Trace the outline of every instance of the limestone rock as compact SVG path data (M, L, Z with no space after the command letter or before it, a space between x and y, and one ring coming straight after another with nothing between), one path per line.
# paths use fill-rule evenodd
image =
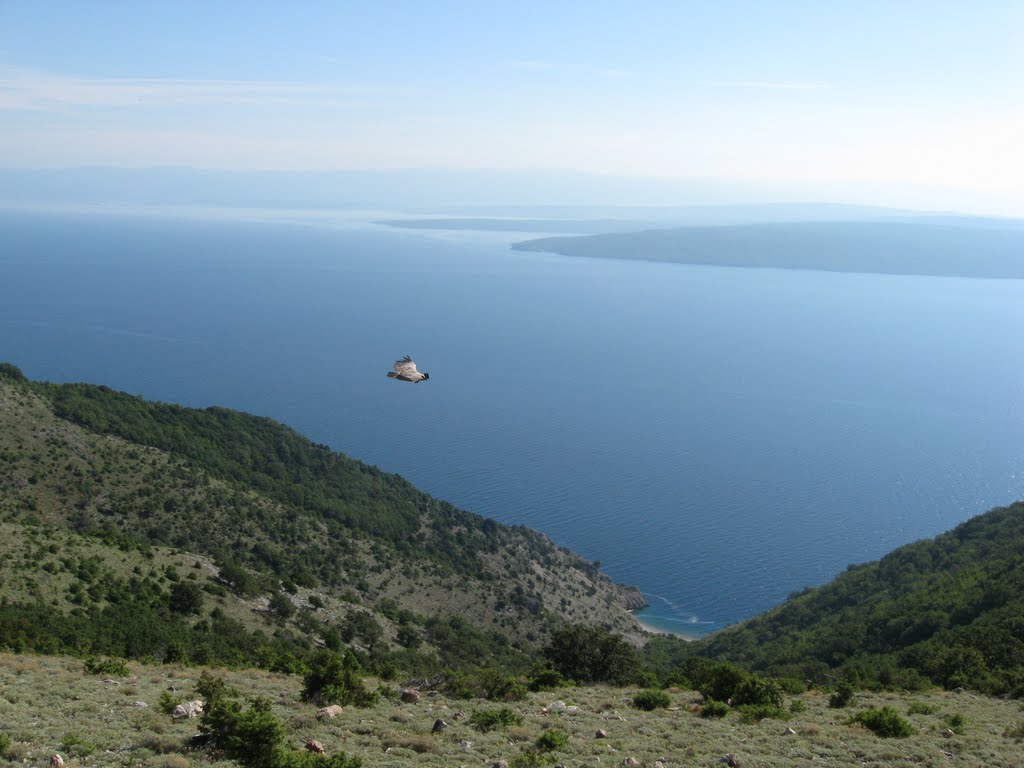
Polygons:
M325 754L325 749L321 743L316 740L309 740L305 745L305 749L309 752L317 754Z
M193 701L182 703L174 707L171 714L172 718L179 719L193 718L202 714L203 710L203 702L200 700L193 700Z
M318 719L330 719L340 714L344 711L342 706L334 704L336 705L330 705L317 710L316 715Z
M728 768L740 768L740 761L736 754L729 753L720 757L718 762L724 763L730 767Z
M607 738L607 732L602 729L598 729L595 735L596 740L597 739L602 739Z

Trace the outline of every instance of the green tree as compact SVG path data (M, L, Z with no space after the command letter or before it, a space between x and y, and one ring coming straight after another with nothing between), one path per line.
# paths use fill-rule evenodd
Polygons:
M543 653L554 670L569 678L584 683L610 683L616 685L626 685L636 680L639 670L639 662L635 651L626 641L602 628L573 625L557 630Z
M201 587L194 582L179 581L171 586L169 601L169 605L172 611L185 615L200 614L203 608L203 592Z

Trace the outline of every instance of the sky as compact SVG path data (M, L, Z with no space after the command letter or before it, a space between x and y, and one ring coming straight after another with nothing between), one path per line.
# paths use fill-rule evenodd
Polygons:
M0 0L0 168L151 167L312 171L426 169L563 170L617 177L706 180L776 190L776 196L1024 216L1024 2L926 0L652 2L439 0L319 2Z

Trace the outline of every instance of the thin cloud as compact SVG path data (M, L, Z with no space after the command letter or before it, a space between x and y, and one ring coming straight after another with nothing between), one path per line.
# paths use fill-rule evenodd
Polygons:
M328 84L230 80L199 80L152 78L88 78L21 69L3 68L0 72L0 110L51 111L72 108L148 106L161 107L214 104L257 105L317 102L338 103L348 97L378 92L382 89Z
M510 66L515 69L528 70L547 70L552 69L554 65L551 62L543 60L518 60L510 62Z
M796 90L818 90L830 88L830 84L819 82L796 82L774 81L704 81L699 84L705 87L720 88L753 89Z

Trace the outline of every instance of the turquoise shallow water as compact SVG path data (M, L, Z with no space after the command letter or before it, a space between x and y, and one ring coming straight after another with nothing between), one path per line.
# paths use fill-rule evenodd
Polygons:
M0 359L12 361L35 379L92 381L152 398L198 406L220 404L280 419L313 439L402 475L426 490L482 515L539 529L648 594L645 623L697 635L765 610L804 586L822 583L853 563L877 558L900 544L938 533L995 505L1024 497L1024 361L1019 340L1024 324L1024 282L733 269L580 259L508 251L507 244L521 235L394 231L354 221L335 228L199 220L4 214L0 216ZM384 378L394 358L409 353L432 375L427 384L404 386Z

